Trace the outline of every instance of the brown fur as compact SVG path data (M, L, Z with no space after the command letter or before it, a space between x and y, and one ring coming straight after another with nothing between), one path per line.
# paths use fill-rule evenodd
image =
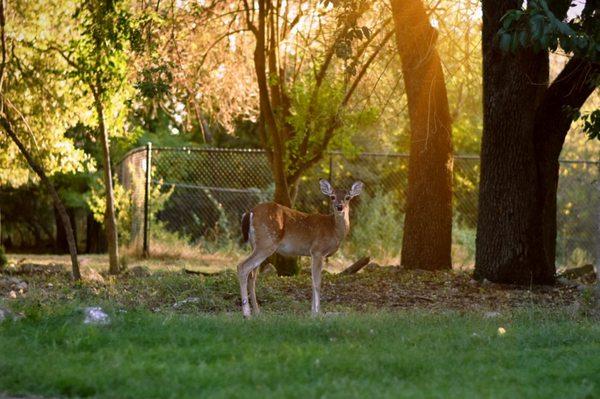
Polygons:
M307 214L272 202L262 203L256 206L242 217L242 232L245 240L249 240L253 248L253 252L248 258L238 265L238 274L242 299L242 310L245 318L251 314L248 298L250 294L254 314L259 311L255 293L255 284L258 273L258 267L268 257L275 253L287 256L311 256L312 260L311 266L313 289L312 314L319 314L321 270L324 258L336 252L349 230L349 203L352 198L360 194L363 185L359 182L355 182L350 190L335 190L327 180L320 180L321 191L331 199L333 214L329 215L315 214Z

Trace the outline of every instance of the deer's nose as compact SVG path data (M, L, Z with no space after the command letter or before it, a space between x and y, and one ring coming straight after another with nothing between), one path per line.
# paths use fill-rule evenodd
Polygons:
M339 211L341 212L343 209L343 205L339 204L341 205L337 205L335 206L338 212Z

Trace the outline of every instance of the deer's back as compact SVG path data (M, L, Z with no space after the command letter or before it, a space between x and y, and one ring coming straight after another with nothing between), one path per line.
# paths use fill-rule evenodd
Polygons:
M310 256L313 249L326 254L336 251L339 244L336 239L335 230L331 216L318 214L308 214L271 202L258 204L252 211L252 217L254 233L259 239L255 241L258 245L277 246L277 252L283 255L292 256Z

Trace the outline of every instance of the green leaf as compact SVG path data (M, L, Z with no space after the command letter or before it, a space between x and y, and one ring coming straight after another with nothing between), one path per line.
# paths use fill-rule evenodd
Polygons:
M499 48L503 51L508 52L510 48L511 42L511 35L508 33L503 33L500 37L499 44Z
M520 31L518 35L520 45L525 48L526 46L527 48L528 35L526 31Z

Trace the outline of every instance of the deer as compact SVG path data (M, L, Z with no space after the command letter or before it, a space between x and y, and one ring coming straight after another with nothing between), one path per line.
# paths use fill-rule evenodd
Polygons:
M320 313L320 296L321 274L324 259L335 253L349 232L350 226L349 216L350 201L361 193L364 185L359 181L354 182L349 190L334 188L328 180L322 179L319 182L321 192L330 198L333 213L328 215L304 213L273 202L261 203L242 215L242 233L244 242L250 242L252 254L238 265L237 270L241 294L242 311L244 318L250 318L253 312L256 316L260 312L256 296L256 282L260 266L267 258L275 253L285 256L311 256L312 298L311 312L314 317ZM252 304L252 313L248 299L248 290Z

